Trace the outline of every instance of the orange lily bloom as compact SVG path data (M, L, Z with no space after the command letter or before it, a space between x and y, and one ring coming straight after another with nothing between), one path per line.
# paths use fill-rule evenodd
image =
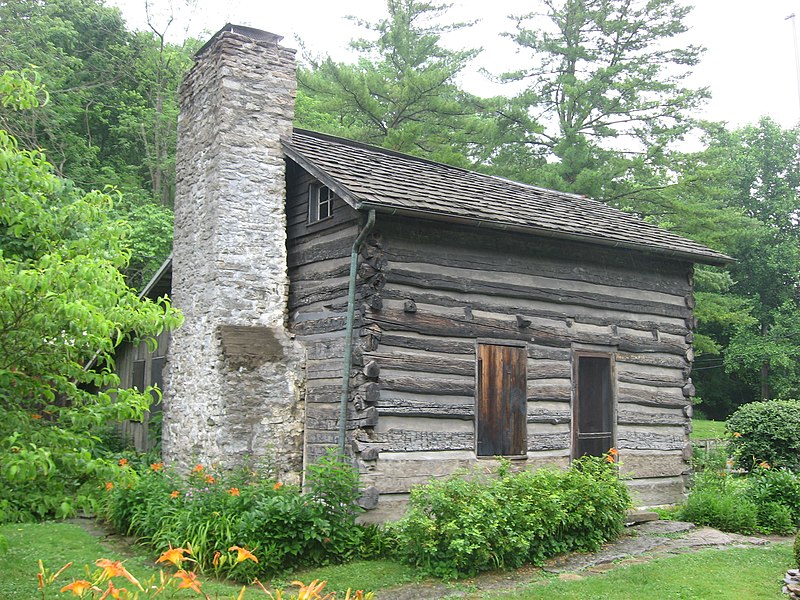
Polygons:
M233 487L229 489L228 492L231 496L240 496L240 491L237 487Z
M102 578L107 579L120 576L125 578L140 589L143 589L138 580L131 574L127 570L122 564L121 561L112 561L108 559L99 559L94 563L103 570Z
M171 492L170 497L172 499L179 497L180 493L178 490L175 490Z
M763 461L758 464L758 467L765 469L769 469L771 468L768 462L764 461Z
M326 585L327 581L314 580L310 584L306 585L299 581L295 581L290 584L299 586L297 600L312 600L320 597L319 594Z
M212 475L208 475L205 477L205 481L210 484L213 484L215 481L214 477Z
M116 588L113 584L113 582L109 581L107 590L103 594L98 600L104 600L108 598L111 598L115 600L119 600L121 596L119 595L123 592L128 593L125 588Z
M155 462L150 465L151 470L158 472L162 470L164 466L164 462Z
M192 471L194 473L201 473L204 469L203 465L201 464L196 464Z
M76 596L83 596L87 591L91 590L96 591L100 591L99 588L94 587L91 582L84 580L75 580L70 584L63 587L60 591L63 593L68 591L72 592Z
M273 486L273 490L276 491L282 487L284 485L280 482L278 482Z
M38 414L31 414L31 418L35 420L39 420L42 419L42 415Z
M127 465L129 461L128 460L127 458L121 458L119 461L119 466L123 467Z
M734 432L733 435L734 437L738 438L742 437L742 434L739 432Z
M220 559L221 555L221 551L216 551L212 560L212 564L215 568L219 566Z
M236 564L243 562L245 560L252 560L256 563L259 562L256 556L246 549L238 546L233 546L229 548L229 552L237 551L237 555Z
M112 482L107 482L105 485L106 492L107 491L111 491L114 487L114 483Z
M615 457L619 455L619 454L618 450L614 447L612 447L608 450L607 454L608 454Z
M180 568L184 558L183 554L189 553L188 549L180 548L174 548L170 547L167 551L163 552L156 562L158 563L163 562L169 562L179 568Z
M180 579L181 583L179 584L178 589L191 589L199 593L201 592L200 588L201 584L197 579L195 572L188 572L181 570L174 574L174 577Z

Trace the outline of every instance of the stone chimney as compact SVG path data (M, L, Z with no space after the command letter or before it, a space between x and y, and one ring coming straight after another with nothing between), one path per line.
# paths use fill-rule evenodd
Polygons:
M288 292L285 199L285 163L280 138L291 135L296 86L294 51L279 45L280 36L247 27L226 25L201 48L181 87L176 174L175 227L173 258L173 304L183 311L185 321L170 343L165 381L163 450L166 460L183 467L196 463L232 465L251 457L264 457L285 477L302 470L301 361L286 327Z

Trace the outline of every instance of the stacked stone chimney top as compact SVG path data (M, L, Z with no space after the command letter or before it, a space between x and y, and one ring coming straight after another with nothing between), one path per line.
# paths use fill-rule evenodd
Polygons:
M277 44L285 37L283 36L255 28L228 23L216 33L195 53L195 57L201 56L211 44L217 40L223 33L233 33L244 36L253 40Z

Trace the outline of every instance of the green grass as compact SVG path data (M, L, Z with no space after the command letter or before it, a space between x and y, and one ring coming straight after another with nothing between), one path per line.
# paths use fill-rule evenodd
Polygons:
M706 550L694 553L655 559L647 563L622 566L603 574L590 575L579 581L561 581L553 577L544 582L535 583L512 592L482 596L487 599L543 600L557 598L561 600L579 599L606 600L724 599L777 600L786 597L781 592L782 578L792 563L791 547L787 543L763 548L741 548L722 550Z
M690 438L694 440L701 439L724 439L725 435L725 422L702 419L698 419L694 418L692 422L693 429Z
M0 553L0 600L29 600L38 597L37 583L38 559L42 559L44 566L54 572L70 561L75 564L58 578L49 597L59 597L58 590L75 579L86 578L83 565L90 565L92 572L96 569L94 562L99 558L124 561L126 568L143 583L160 571L154 564L155 557L141 547L102 542L79 526L71 523L58 522L38 524L13 524L0 526L0 535L8 540L8 550ZM307 583L315 579L328 581L325 591L338 591L340 596L349 587L368 591L402 584L418 579L413 568L390 561L359 561L351 563L299 572L276 583L290 591L294 589L288 583L297 579ZM203 577L202 589L214 598L233 598L242 586L211 581ZM175 598L196 598L198 594L183 589ZM268 597L253 589L244 598Z

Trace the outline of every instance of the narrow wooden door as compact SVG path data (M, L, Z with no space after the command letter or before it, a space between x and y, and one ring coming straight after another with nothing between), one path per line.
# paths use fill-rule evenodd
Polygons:
M600 456L614 446L613 426L614 422L614 411L611 360L610 356L598 356L576 355L576 382L575 401L573 409L573 456L577 458L585 455Z
M476 451L478 456L505 456L524 455L527 450L527 353L524 347L489 344L479 344L477 351L477 409L476 422L477 438Z

